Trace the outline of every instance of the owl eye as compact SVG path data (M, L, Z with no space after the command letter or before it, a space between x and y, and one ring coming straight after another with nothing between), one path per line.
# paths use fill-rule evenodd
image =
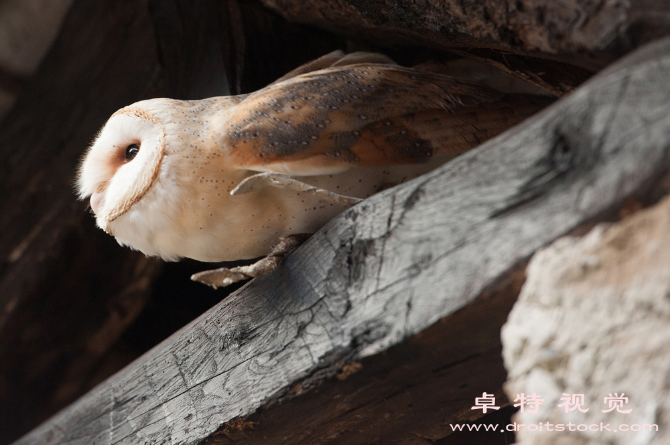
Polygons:
M126 160L130 161L134 159L139 152L140 147L139 144L134 143L129 145L128 145L125 152L125 156Z

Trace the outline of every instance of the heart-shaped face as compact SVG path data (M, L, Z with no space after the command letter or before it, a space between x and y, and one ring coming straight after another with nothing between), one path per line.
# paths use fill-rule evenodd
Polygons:
M86 155L80 169L78 181L79 194L82 199L90 196L91 207L96 215L98 224L104 229L114 220L125 213L148 191L158 174L165 150L165 129L154 115L140 107L127 107L114 114L103 128Z

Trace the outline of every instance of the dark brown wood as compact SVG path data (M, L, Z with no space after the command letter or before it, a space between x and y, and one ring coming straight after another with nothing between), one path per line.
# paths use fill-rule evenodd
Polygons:
M366 0L261 0L292 22L306 23L388 45L418 45L435 47L444 50L458 50L499 63L522 76L538 81L539 85L549 86L557 93L569 91L584 80L583 74L574 69L570 70L560 64L538 64L532 60L538 57L576 65L595 72L639 45L670 34L670 4L661 1L635 0L628 2L614 2L566 0L494 0L483 2L459 0L429 1Z
M217 1L201 1L193 8L184 8L188 2L76 1L59 36L36 76L25 85L23 94L0 128L0 259L0 416L0 443L8 443L87 391L96 380L100 360L142 309L151 289L152 280L160 270L161 263L129 250L120 249L116 242L96 228L85 203L77 202L72 188L77 162L99 127L116 109L143 98L165 96L198 98L229 92L226 69L234 58L222 46L222 42L236 43L226 35L229 23L240 22Z
M517 267L537 249L584 224L613 215L632 197L643 203L669 191L670 151L670 39L641 49L536 116L434 172L374 196L337 217L288 258L282 267L250 283L16 443L20 444L161 443L196 443L209 437L213 441L240 433L248 436L245 443L265 443L289 436L294 444L320 438L329 443L356 443L356 432L367 427L354 414L365 414L372 424L364 437L383 437L391 443L409 443L417 437L435 438L449 431L432 418L413 429L399 427L386 437L380 429L393 427L393 421L373 417L384 416L384 400L401 413L403 385L416 387L411 403L426 401L430 408L442 396L461 405L451 405L442 422L449 423L471 417L472 394L492 390L482 385L499 385L501 368L494 362L499 323L509 304L496 284L511 280L509 294L518 289ZM294 402L296 408L319 407L321 412L287 423ZM473 321L489 310L494 327L479 328ZM458 364L459 360L487 380L476 384ZM275 435L270 437L243 431L253 421L263 424L253 427ZM435 398L429 397L432 386L449 381L457 388L435 388ZM481 335L462 344L456 335ZM412 419L419 418L422 407L408 410ZM352 400L352 413L337 404ZM458 390L462 381L478 387ZM467 306L489 291L494 295ZM422 382L432 368L438 375ZM341 417L328 417L328 411L341 412ZM417 334L427 331L425 345ZM349 377L343 380L331 380L338 374ZM222 435L210 437L221 427Z

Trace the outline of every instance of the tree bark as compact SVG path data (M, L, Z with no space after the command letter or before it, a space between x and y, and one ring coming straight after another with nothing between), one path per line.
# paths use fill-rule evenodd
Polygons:
M446 424L473 416L471 395L499 391L473 376L488 376L486 382L496 387L502 379L498 346L499 325L510 305L504 296L515 293L521 280L518 270L534 251L563 235L598 220L613 217L631 199L651 203L670 189L670 86L670 39L646 47L616 64L540 114L427 175L374 196L337 217L297 250L279 269L248 284L138 360L16 443L20 444L147 443L195 443L210 437L210 443L221 443L240 433L244 443L268 443L263 431L272 431L273 437L290 437L289 443L361 443L386 428L395 433L386 437L390 443L413 443L417 437L433 438L450 432L432 422L412 424L425 408L434 407L440 397L450 400L442 421ZM407 420L370 407L381 406L387 398L398 412L408 412ZM307 407L318 412L302 417L287 417L294 407ZM371 420L368 425L356 420L357 413ZM331 380L337 374L350 377L341 381ZM364 430L359 442L353 432ZM406 389L408 400L399 396Z

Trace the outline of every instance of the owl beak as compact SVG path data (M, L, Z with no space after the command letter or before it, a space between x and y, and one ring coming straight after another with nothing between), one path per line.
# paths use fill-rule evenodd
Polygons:
M101 214L101 210L104 208L105 196L104 192L96 192L91 195L90 202L91 207L94 213L99 216Z
M107 219L102 217L102 210L104 209L105 201L105 189L101 189L91 195L90 201L90 205L97 218L96 219L97 225L107 233L113 236L113 234L109 228Z

